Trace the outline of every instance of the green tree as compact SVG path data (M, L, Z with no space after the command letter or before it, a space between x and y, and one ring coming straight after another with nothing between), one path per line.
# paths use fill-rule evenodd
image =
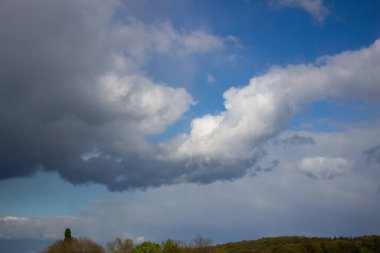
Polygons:
M71 241L72 239L71 232L70 228L66 228L64 235L64 239L67 243L67 241Z
M181 253L182 251L182 247L180 243L180 242L170 239L169 239L162 243L162 249L163 253Z
M162 253L162 250L160 244L148 241L142 243L138 245L137 245L133 248L132 253Z
M131 253L134 246L132 240L127 238L123 241L122 239L118 238L117 238L113 241L111 241L107 243L107 251L110 253Z
M105 251L103 247L95 242L89 239L85 238L72 238L68 244L68 242L64 240L60 240L55 242L42 252L43 253L104 253Z

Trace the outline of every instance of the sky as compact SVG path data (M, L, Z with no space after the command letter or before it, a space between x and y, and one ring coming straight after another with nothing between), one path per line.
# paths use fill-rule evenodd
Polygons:
M103 244L118 237L160 242L169 238L190 242L198 234L218 243L287 235L324 236L355 236L380 233L380 29L379 0L240 0L236 1L166 0L158 1L138 0L78 0L1 0L0 8L0 249L10 252L37 252L54 240L62 238L66 227L70 227L74 237L85 236Z

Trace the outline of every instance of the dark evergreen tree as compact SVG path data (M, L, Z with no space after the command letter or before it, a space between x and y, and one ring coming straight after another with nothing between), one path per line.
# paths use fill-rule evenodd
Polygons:
M65 232L65 236L64 240L67 241L71 241L72 239L71 232L70 228L66 228Z

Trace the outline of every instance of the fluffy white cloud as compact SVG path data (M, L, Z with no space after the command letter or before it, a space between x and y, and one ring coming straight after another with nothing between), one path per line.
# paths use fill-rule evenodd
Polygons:
M347 97L368 100L378 100L380 96L380 71L380 40L376 40L370 47L359 50L344 52L340 54L321 58L315 64L299 65L292 65L285 67L275 67L271 69L264 75L252 78L247 86L240 88L231 88L224 93L225 104L225 110L217 115L207 115L193 120L190 135L185 137L183 142L178 146L173 157L205 157L209 159L247 159L257 154L257 147L284 128L289 121L299 109L319 99L330 97L346 98Z
M323 157L315 157L305 158L301 161L300 161L298 165L301 171L312 177L317 178L321 178L330 179L342 174L351 170L351 165L349 161L344 158L340 157L336 157L332 158L328 157Z
M99 99L103 100L108 108L112 108L116 114L125 115L135 120L131 123L135 125L135 134L139 134L143 137L152 134L156 134L161 132L169 125L175 122L184 112L188 110L189 106L193 103L191 95L183 88L173 88L163 84L158 84L141 75L129 75L120 77L114 73L110 73L99 78Z
M326 17L328 13L327 9L326 8L323 4L323 0L274 0L270 2L277 7L298 7L303 9L310 14L313 18L319 22L323 22Z

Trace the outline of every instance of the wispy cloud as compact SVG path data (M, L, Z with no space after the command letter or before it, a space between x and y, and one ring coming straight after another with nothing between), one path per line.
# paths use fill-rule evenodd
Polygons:
M300 8L302 9L311 15L317 22L322 23L323 23L328 14L328 10L327 9L324 5L322 0L273 0L269 3L275 8L280 8L291 7Z

